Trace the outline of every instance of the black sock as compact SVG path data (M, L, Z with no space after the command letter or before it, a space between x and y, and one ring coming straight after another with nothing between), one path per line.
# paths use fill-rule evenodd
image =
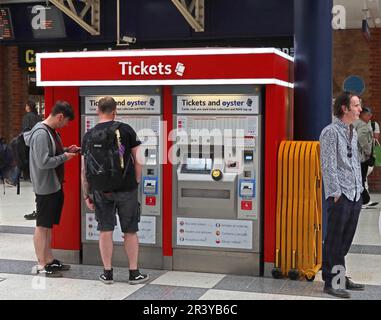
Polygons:
M140 274L139 269L135 269L137 270L129 270L130 276L134 277L135 276L139 275Z

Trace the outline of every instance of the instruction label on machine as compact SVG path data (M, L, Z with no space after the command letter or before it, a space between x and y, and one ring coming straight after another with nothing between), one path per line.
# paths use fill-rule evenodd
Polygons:
M252 249L252 221L209 219L185 218L177 217L177 245L192 246L198 246L219 248L249 249Z
M115 120L120 122L129 124L133 128L137 134L141 133L145 134L150 133L155 136L159 136L161 128L160 125L160 116L135 116L137 115L131 116L119 116L118 114ZM90 115L85 117L85 132L89 131L92 128L99 122L99 117ZM144 144L144 137L139 136ZM147 130L151 130L148 133Z
M117 104L117 114L132 114L136 113L143 114L147 113L152 114L160 114L161 97L157 95L151 96L146 96L133 95L129 96L113 96ZM85 114L96 114L97 107L99 100L104 96L89 96L85 98Z
M216 96L206 95L177 96L177 112L181 114L206 113L221 114L259 114L259 96L253 95L220 95Z
M146 244L156 244L156 217L152 216L141 216L141 219L139 223L139 229L138 233L139 243ZM95 213L86 213L86 233L85 240L93 240L98 241L100 232L96 229L98 224L95 218ZM124 242L124 235L121 230L120 221L119 223L119 218L117 215L117 224L115 227L113 234L113 241L118 242Z
M229 135L224 139L229 139L230 135L238 136L241 134L244 139L245 146L255 146L255 141L254 137L258 137L258 116L237 116L233 117L223 116L177 116L177 130L186 132L189 134L196 134L198 131L201 136L204 129L208 130L212 134L219 130L224 135Z

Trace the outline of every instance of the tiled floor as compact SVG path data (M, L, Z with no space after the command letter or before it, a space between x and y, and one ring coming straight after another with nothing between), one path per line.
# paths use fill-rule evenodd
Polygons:
M34 221L26 221L22 215L33 211L34 199L29 185L24 183L21 190L22 196L16 195L15 188L6 188L6 195L1 192L0 199L0 299L42 300L53 299L65 300L69 299L78 300L229 300L307 300L333 299L322 292L323 284L320 273L317 274L314 282L300 281L294 281L287 279L276 280L271 278L204 273L157 270L143 270L150 274L150 281L146 284L131 286L128 282L128 270L124 268L114 268L114 284L107 286L97 280L99 274L102 268L100 266L72 265L71 270L65 272L63 278L52 279L31 275L30 271L35 262L35 258L33 246L33 231ZM380 207L362 211L359 224L351 251L346 260L348 272L354 280L366 284L366 290L362 292L352 292L352 299L381 299L381 238L379 230ZM373 195L373 201L381 200L381 195Z

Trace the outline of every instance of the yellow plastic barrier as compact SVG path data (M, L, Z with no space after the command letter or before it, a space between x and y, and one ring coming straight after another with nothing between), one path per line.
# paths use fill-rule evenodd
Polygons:
M278 154L276 230L276 241L275 266L272 273L275 278L287 276L294 280L303 277L310 281L314 280L316 273L320 270L322 261L322 187L320 163L320 148L318 142L304 141L283 141L280 146Z

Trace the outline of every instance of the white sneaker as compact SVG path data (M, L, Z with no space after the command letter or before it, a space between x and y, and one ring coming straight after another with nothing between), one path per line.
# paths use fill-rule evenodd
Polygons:
M39 267L40 266L37 265L33 266L31 270L31 274L35 274L34 275L38 274L39 268Z
M362 205L362 209L369 209L373 208L379 204L379 202L373 202L371 201L366 204Z

